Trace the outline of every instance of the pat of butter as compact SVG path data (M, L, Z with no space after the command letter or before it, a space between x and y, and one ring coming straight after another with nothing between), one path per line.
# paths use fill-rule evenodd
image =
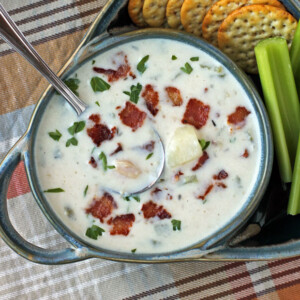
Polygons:
M198 138L196 134L195 129L191 126L187 125L176 129L167 147L166 153L167 155L167 162L170 167L174 167L182 165L194 160L202 155L202 149L198 141Z

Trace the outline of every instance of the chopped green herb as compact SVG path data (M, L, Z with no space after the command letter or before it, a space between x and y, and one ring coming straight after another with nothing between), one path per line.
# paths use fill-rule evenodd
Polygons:
M97 101L96 100L95 104L100 107L100 103Z
M143 57L141 61L139 62L137 66L137 70L142 74L144 73L147 68L146 68L145 64L148 60L149 59L149 55L148 55L144 57Z
M101 152L99 156L99 160L102 160L102 165L104 170L106 171L107 169L107 158L105 154L103 153L105 152Z
M92 78L90 82L92 88L94 92L102 92L110 89L110 85L102 79L100 77L96 76Z
M135 253L137 249L135 248L136 249L132 249L131 252L134 253Z
M102 233L106 231L100 227L96 225L92 225L92 226L88 228L86 232L86 236L92 239L97 240L98 236L102 236Z
M69 88L76 96L80 96L79 95L77 91L77 90L79 86L80 80L75 78L70 78L66 80L64 80L64 82Z
M205 204L207 201L206 197L202 202L202 204Z
M209 144L210 146L210 141L206 141L203 139L199 139L201 140L198 140L201 147L203 151L208 148Z
M190 60L193 61L199 61L199 57L191 57Z
M146 160L150 159L153 155L153 151L152 153L148 154L146 158Z
M87 185L85 188L84 192L84 196L86 196L89 186Z
M54 189L49 189L44 191L44 193L58 193L63 192L65 191L61 188L52 188Z
M73 135L83 130L85 126L85 121L81 121L79 122L74 122L74 124L70 127L68 128L68 132L72 135Z
M180 230L181 230L181 221L179 220L174 219L172 220L171 221L171 222L173 226L173 231Z
M189 63L187 62L184 67L179 68L184 72L188 74L190 74L193 70L193 69Z
M50 132L48 133L51 138L56 141L59 141L60 137L61 139L62 134L57 130L54 132Z
M194 183L198 182L197 176L195 175L191 175L193 176L188 176L184 177L184 179L183 183L185 184Z
M172 60L177 60L177 57L174 55L172 55Z
M92 60L92 65L94 65L96 61L94 60Z
M130 88L131 92L127 91L122 92L130 97L130 101L136 104L137 104L139 99L139 95L142 89L142 85L139 83L138 82L136 86L132 85Z
M127 196L122 198L126 201L130 201L132 197L135 201L140 202L140 197L137 195L133 196Z
M132 198L138 202L140 202L140 197L138 196L132 196Z
M106 167L109 169L115 169L115 166L114 165L110 165Z
M72 145L77 146L78 145L78 141L75 137L71 137L73 138L68 139L66 143L66 147L69 147L72 143Z

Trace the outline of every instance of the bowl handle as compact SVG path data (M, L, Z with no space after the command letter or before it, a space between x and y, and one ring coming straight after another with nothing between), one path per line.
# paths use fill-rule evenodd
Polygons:
M68 248L61 250L47 250L34 245L23 239L11 224L8 214L7 205L7 193L10 179L16 167L23 158L23 151L27 146L28 138L25 134L10 151L0 165L0 236L15 252L27 259L34 262L44 264L60 264L69 263L85 259L90 257L83 249L77 248Z

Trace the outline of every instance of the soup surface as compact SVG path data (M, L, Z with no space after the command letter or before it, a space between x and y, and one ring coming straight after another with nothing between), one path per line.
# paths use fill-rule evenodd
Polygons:
M142 253L159 253L177 250L190 246L212 235L233 218L242 207L249 196L257 178L261 154L260 138L257 118L252 105L243 89L225 67L202 51L192 46L165 39L148 39L125 44L101 54L86 62L67 79L67 83L89 106L88 110L78 118L73 110L60 95L53 95L41 121L35 143L35 160L41 188L54 211L71 230L86 241L99 247L123 252ZM154 182L164 164L164 170L157 183L145 192L132 193L140 190ZM165 162L161 143L160 137L165 150Z

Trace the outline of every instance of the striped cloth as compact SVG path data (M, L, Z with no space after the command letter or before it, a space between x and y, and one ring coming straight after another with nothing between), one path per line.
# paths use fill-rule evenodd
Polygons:
M4 242L0 239L0 299L129 299L262 299L300 299L300 258L295 258L269 262L195 262L154 265L118 263L99 259L93 259L67 265L54 266L38 265L21 258L10 249ZM3 4L28 38L36 47L38 51L54 71L58 71L73 51L89 25L105 3L105 0L1 0ZM48 84L36 71L17 54L12 52L4 42L0 41L0 129L0 160L25 130L37 99ZM23 165L19 165L13 177L9 191L9 211L13 224L22 235L31 242L42 247L54 249L67 247L65 240L57 234L39 210L29 190Z

